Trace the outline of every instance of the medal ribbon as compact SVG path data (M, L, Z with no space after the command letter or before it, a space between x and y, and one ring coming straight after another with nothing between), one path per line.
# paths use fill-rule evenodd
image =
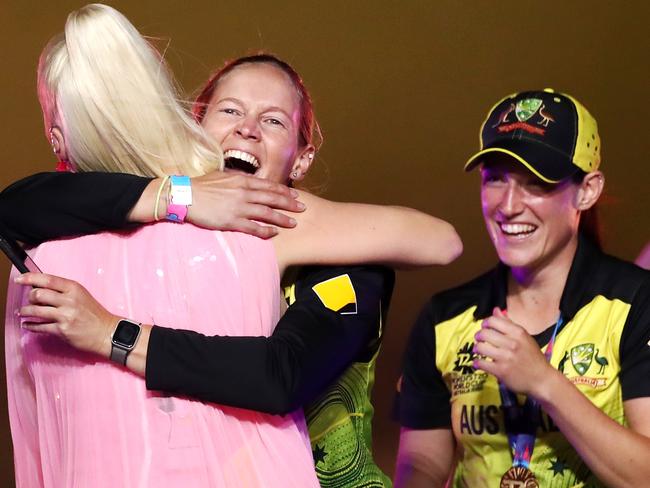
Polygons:
M519 405L516 394L499 381L499 389L503 408L506 432L508 437L509 444L513 454L513 467L520 467L529 468L536 438L536 431L540 421L540 407L538 401L528 396L523 406ZM561 314L556 323L551 337L544 353L546 360L550 362L556 336L563 323Z

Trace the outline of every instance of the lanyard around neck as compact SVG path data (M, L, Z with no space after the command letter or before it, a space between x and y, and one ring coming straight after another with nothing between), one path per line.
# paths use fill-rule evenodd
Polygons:
M499 390L504 413L505 427L510 447L513 452L513 467L523 466L528 469L533 452L536 436L536 431L540 421L540 410L539 403L533 398L527 397L523 405L519 405L516 394L507 388L503 383L499 382ZM544 353L546 360L550 363L554 344L557 334L563 323L563 318L560 314Z

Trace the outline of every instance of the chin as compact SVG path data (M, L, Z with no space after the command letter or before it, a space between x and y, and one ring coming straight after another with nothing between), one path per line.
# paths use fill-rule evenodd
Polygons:
M538 260L538 256L529 249L497 248L497 255L502 263L511 268L525 268L533 266Z

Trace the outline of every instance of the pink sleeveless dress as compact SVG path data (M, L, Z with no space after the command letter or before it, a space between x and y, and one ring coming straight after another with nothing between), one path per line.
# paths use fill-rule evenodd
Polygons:
M73 349L59 338L20 329L20 318L15 314L24 300L25 289L9 282L5 339L9 410L14 449L17 487L122 487L299 487L318 487L302 411L280 417L146 391L144 380L112 362ZM158 223L129 234L103 234L45 243L30 253L44 272L80 281L110 312L138 321L195 330L205 334L269 336L279 316L279 276L272 243L242 234L207 231L187 224Z

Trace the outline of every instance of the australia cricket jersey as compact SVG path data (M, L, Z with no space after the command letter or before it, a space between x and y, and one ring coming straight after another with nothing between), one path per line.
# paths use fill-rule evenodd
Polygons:
M453 487L499 487L500 478L512 464L512 454L508 443L498 385L496 377L472 368L474 339L483 319L491 316L493 307L506 308L507 267L500 265L492 271L460 287L435 295L426 306L416 324L405 356L404 371L397 403L401 424L411 429L451 428L462 449L454 476ZM561 298L560 311L565 323L557 334L550 363L561 372L597 407L616 422L626 426L624 401L650 395L650 273L631 264L604 254L582 236ZM530 467L541 487L604 487L545 413L541 411ZM550 328L534 337L544 351L550 338L554 324L549 324Z
M359 327L370 328L366 343L357 351L354 359L334 382L314 400L305 406L305 414L308 426L316 470L321 486L334 488L391 487L392 483L374 462L372 455L371 425L374 409L370 401L374 378L375 365L382 337L384 320L393 286L393 274L384 268L347 268L345 273L334 273L332 268L316 268L322 271L316 274L308 267L311 289L307 289L305 280L300 280L286 292L290 304L294 301L295 285L315 294L324 307L335 313L347 316L348 327ZM371 295L365 296L367 290L375 290ZM372 319L372 325L367 322Z

